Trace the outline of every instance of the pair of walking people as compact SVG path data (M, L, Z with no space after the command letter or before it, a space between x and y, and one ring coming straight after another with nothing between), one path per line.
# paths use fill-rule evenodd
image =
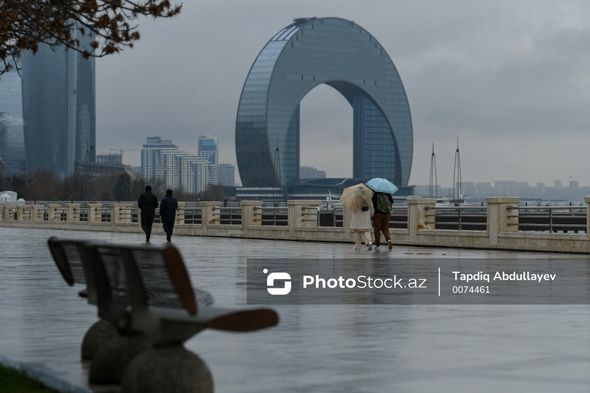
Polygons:
M141 226L146 236L146 243L150 242L151 233L155 215L156 208L160 207L160 216L163 227L167 237L167 241L170 242L172 236L174 225L176 218L176 213L178 206L178 202L172 195L172 190L167 190L165 196L159 204L157 197L152 193L152 189L149 185L145 187L145 192L141 194L138 200L138 207L140 208Z
M352 210L351 215L350 228L353 233L355 245L354 250L359 250L363 241L367 246L368 250L373 250L373 243L371 237L371 230L374 230L375 243L374 245L377 250L381 243L381 232L387 242L389 251L393 246L389 232L389 227L390 215L392 210L393 200L390 194L386 193L376 192L373 195L371 204L367 203L358 210Z

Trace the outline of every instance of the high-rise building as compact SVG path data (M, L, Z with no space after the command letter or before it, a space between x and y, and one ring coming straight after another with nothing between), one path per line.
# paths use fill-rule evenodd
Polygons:
M207 160L202 157L194 156L189 156L182 159L183 163L181 170L182 189L187 192L198 194L205 190L209 184L217 184L217 166L208 162Z
M162 163L164 170L164 183L166 187L174 190L178 190L189 193L197 194L205 190L209 184L217 184L217 165L209 163L208 160L202 157L179 151L170 151L164 153Z
M24 148L23 131L22 108L21 79L16 71L11 71L0 76L0 165L5 176L24 172Z
M6 163L6 159L5 155L7 150L6 148L7 140L7 127L4 121L3 117L4 113L0 113L0 174L2 174L5 169Z
M179 151L177 146L170 140L164 139L158 136L153 137L148 137L141 151L141 173L143 178L147 181L161 180L162 181L165 179L166 167L170 168L171 165L170 158L165 156L165 153L175 153Z
M224 186L235 186L235 166L231 164L218 164L218 184Z
M302 179L313 179L326 178L326 172L313 167L307 166L301 166L300 169L299 177Z
M195 179L195 193L197 194L202 192L206 190L209 185L213 185L218 184L218 171L217 173L218 166L207 162L193 163L193 168Z
M100 153L96 155L96 163L101 165L110 166L123 166L122 154L123 153L120 152L116 153Z
M298 184L309 189L310 182L299 183L300 150L300 102L309 91L322 84L331 86L345 97L353 109L353 177L357 182L376 177L388 178L406 192L412 192L409 183L413 152L413 129L409 103L400 75L384 47L366 30L352 21L334 17L297 19L271 37L253 63L244 83L238 107L235 136L236 156L241 180L245 188L264 188L280 186L284 194L296 191ZM344 181L317 182L344 185ZM318 187L318 192L326 192L329 188Z
M200 136L198 143L198 156L205 158L212 164L218 164L218 143L216 137Z
M95 76L95 63L94 59L85 59L81 54L76 53L77 72L76 93L76 165L91 165L95 162L96 150L96 99ZM90 47L91 37L87 36L79 38L83 46Z
M179 163L180 179L180 183L178 188L183 191L189 193L196 193L196 186L195 165L199 163L208 163L205 159L194 155L184 154L178 156Z
M167 188L194 194L204 191L209 184L217 184L218 180L217 169L217 165L210 162L209 157L207 156L196 155L180 151L176 145L170 140L163 139L160 137L148 137L141 151L141 169L143 177L148 181L161 181L163 185Z
M49 169L61 176L73 175L78 166L92 165L95 161L96 149L95 122L95 63L93 58L86 59L78 52L70 49L60 48L53 49L42 44L35 55L29 51L22 56L22 69L24 134L26 158L26 168L28 172L40 169ZM81 37L81 41L89 41L88 37Z

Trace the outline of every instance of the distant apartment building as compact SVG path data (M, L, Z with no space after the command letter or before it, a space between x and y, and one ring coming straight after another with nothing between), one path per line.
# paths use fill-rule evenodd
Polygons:
M161 137L149 137L143 147L141 152L142 162L141 169L143 177L148 181L160 181L167 188L193 194L197 194L205 190L209 184L218 184L218 171L217 165L210 162L211 155L196 155L181 151L171 140L162 139Z
M165 163L165 154L179 152L178 148L171 140L163 139L158 136L153 137L148 137L141 150L141 173L143 178L147 181L152 181L156 180L165 181L165 176L166 166L170 166L169 162Z
M231 164L218 164L218 184L224 186L235 186L235 166Z
M322 170L309 166L301 166L300 168L300 172L299 177L302 179L313 179L326 178L326 172Z
M218 164L218 143L216 137L200 136L198 143L198 155L208 160L212 164Z
M108 174L127 173L134 178L138 177L139 173L135 171L128 166L123 164L123 157L122 152L114 153L108 152L110 153L100 153L96 155L96 160L94 163L86 165L79 165L78 170L85 175L99 176Z
M207 168L210 164L205 158L190 154L182 153L184 154L177 155L178 175L179 176L176 188L185 192L197 194L203 191L210 180L208 179L207 172Z
M210 185L214 185L218 184L218 166L214 164L208 163L197 163L193 164L193 168L195 181L195 193L197 194L203 192Z
M100 165L117 167L115 166L123 166L122 157L122 153L99 153L96 157L96 164Z
M192 154L180 152L174 153L167 153L167 157L169 156L174 157L170 160L166 159L166 186L172 189L194 194L198 194L205 190L209 184L217 184L217 165L209 163L207 159Z

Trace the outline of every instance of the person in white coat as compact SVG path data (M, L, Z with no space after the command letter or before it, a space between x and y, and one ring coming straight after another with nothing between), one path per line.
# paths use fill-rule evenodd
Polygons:
M373 212L373 207L371 203L367 203L360 209L351 211L350 229L353 234L353 237L355 244L352 250L359 251L363 240L367 246L368 250L372 250L373 246L371 235L372 229L373 229L371 219Z

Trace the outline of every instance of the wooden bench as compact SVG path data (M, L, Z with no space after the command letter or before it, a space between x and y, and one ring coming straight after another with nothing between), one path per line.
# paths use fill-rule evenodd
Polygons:
M88 240L66 239L59 239L55 237L48 238L48 247L59 272L66 283L70 286L80 286L84 287L78 293L79 297L86 298L88 303L93 305L97 305L96 289L91 275L87 275L82 258L83 245ZM120 334L115 326L118 324L118 319L110 319L100 318L97 322L92 325L87 331L84 336L81 347L81 357L84 361L92 359L100 347Z
M92 383L115 383L122 379L124 370L133 359L148 346L161 348L182 347L183 343L204 329L212 329L235 332L247 332L275 326L279 320L277 313L273 309L263 308L230 309L212 306L212 296L207 292L194 289L179 250L170 245L164 247L130 245L74 240L63 240L52 238L49 242L49 247L60 272L67 283L71 285L86 283L88 290L88 302L97 306L99 317L113 324L122 336L118 339L113 339L99 348L92 360L89 376Z
M85 240L65 239L59 239L55 237L48 238L48 246L55 263L65 282L70 286L79 285L87 286L87 280L78 246L86 242ZM88 287L79 292L80 297L88 298ZM93 291L88 302L95 305L95 297Z
M85 245L90 241L79 239L59 239L55 237L51 237L48 241L48 246L55 263L65 282L71 286L80 285L85 287L79 291L78 295L83 298L87 298L89 304L97 305L96 287L94 284L94 275L88 273L93 268L89 266L85 268L84 264L92 263L92 259L88 257L88 251ZM103 307L99 309L98 313L100 317L112 323L122 329L126 328L125 323L126 319L120 315L122 313L115 310L121 305L116 302L112 304L103 304ZM195 288L194 295L203 306L207 306L213 304L213 297L209 292ZM125 309L122 314L126 315Z
M83 259L88 260L92 275L95 279L96 289L99 305L122 307L128 313L129 329L153 338L155 343L160 344L183 342L205 328L227 331L242 332L252 331L273 326L278 323L278 315L274 310L266 308L244 309L234 309L212 306L212 297L208 292L193 288L189 275L179 250L171 245L160 247L140 245L126 245L88 242L84 244L86 254ZM206 296L205 300L200 300L199 295Z

